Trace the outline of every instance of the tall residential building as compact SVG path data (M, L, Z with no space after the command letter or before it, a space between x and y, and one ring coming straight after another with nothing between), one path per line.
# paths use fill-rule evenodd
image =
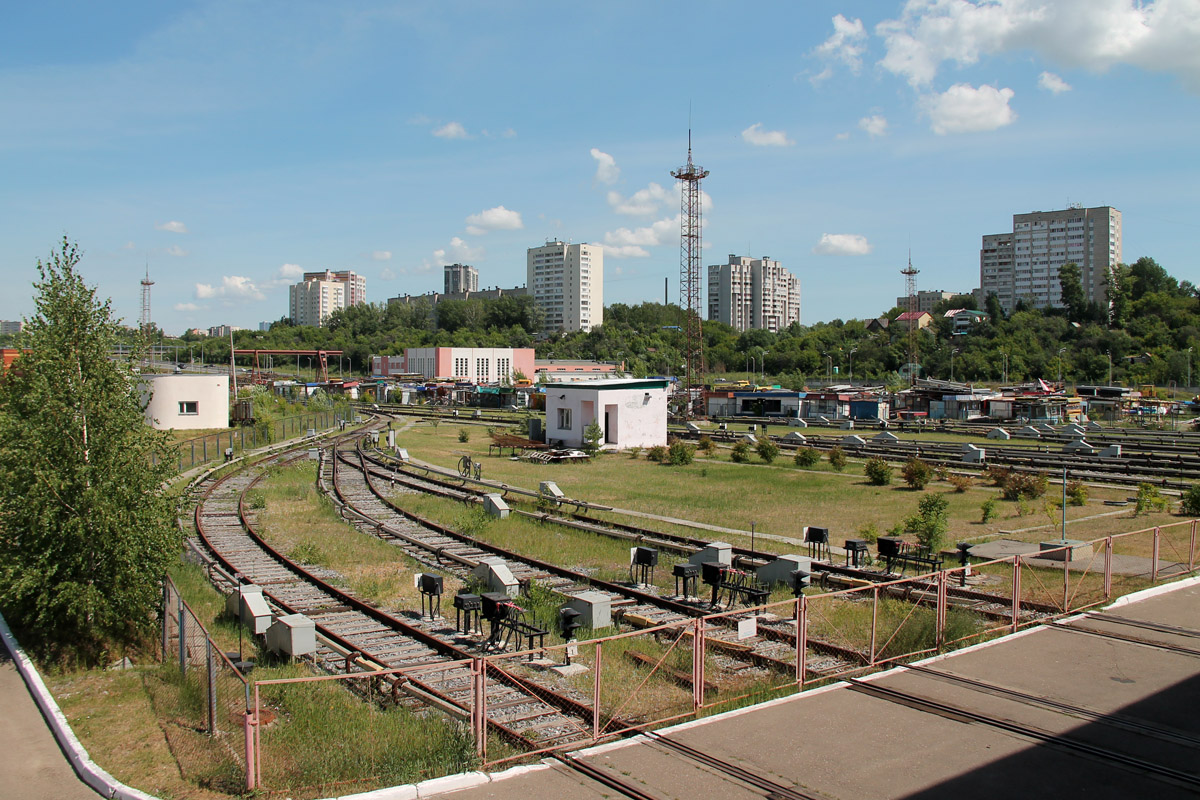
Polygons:
M982 239L980 258L980 284L982 297L995 293L1006 313L1010 313L1020 299L1035 308L1062 307L1058 272L1062 264L1073 263L1079 266L1083 291L1087 300L1103 304L1106 300L1106 278L1112 268L1123 261L1121 211L1111 207L1085 208L1074 206L1063 210L1014 214L1012 233L985 235Z
M335 281L343 283L346 287L345 294L346 298L345 306L357 305L366 302L365 287L365 277L348 270L336 271L327 270L320 272L306 272L303 276L304 281L318 280L323 281Z
M444 266L444 294L452 294L478 291L478 270L470 265L456 264Z
M292 285L289 290L290 310L290 318L293 325L304 326L322 326L332 313L347 306L347 284L341 281L313 279Z
M949 292L938 290L916 291L916 310L932 313L934 307L937 303L955 296L960 293ZM898 297L896 301L896 306L908 310L908 297ZM960 294L969 294L967 291Z
M792 273L767 257L756 259L730 254L728 264L710 265L708 269L708 318L727 324L738 330L761 329L777 332L800 320L800 282Z
M579 244L567 244L557 239L527 250L527 290L545 316L544 331L553 333L579 331L589 331L603 322L603 249L601 245Z
M12 321L4 320L6 321L0 321L0 335L7 335L16 334L22 332L24 328L24 320Z

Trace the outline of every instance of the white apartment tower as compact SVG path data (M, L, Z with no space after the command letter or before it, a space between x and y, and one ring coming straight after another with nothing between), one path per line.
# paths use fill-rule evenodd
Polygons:
M365 277L349 270L337 271L326 270L321 272L306 272L303 277L304 281L336 281L345 284L346 307L366 303L365 286Z
M300 326L322 326L333 312L347 306L347 287L344 282L335 280L306 280L290 287L289 294L291 323Z
M756 259L730 254L728 264L710 265L708 269L708 318L727 324L738 330L761 329L777 332L800 320L800 282L792 273L767 257Z
M1011 313L1017 302L1022 299L1033 308L1062 307L1058 272L1062 265L1073 262L1080 267L1083 292L1088 301L1106 303L1106 278L1112 268L1123 260L1121 211L1111 207L1085 208L1074 206L1063 210L1014 214L1012 233L983 235L980 256L980 285L983 298L995 293L1006 313Z
M478 291L478 270L470 265L456 264L444 266L444 294L454 294Z
M548 240L545 245L527 249L527 292L545 315L544 330L550 333L581 331L589 331L603 323L603 249L601 245L579 244L568 244L558 240Z

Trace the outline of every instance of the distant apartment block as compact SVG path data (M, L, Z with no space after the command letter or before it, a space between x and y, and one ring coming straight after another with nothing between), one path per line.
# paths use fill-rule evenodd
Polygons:
M1106 303L1106 279L1111 269L1123 260L1121 211L1111 207L1085 208L1074 206L1063 210L1014 214L1012 233L986 235L982 237L980 256L980 293L984 298L995 293L1006 313L1010 313L1020 299L1035 308L1062 307L1058 268L1070 262L1079 265L1084 296L1091 302Z
M427 301L432 307L444 301L453 300L482 299L497 299L501 297L522 297L527 295L526 287L518 287L504 289L496 288L467 292L445 293L432 292L420 295L402 295L387 299L389 305L396 303L411 304L421 301Z
M0 321L0 335L12 335L22 332L24 328L24 321Z
M289 315L293 325L312 326L323 326L331 314L338 310L366 302L365 289L365 278L351 271L327 271L304 273L304 281L289 288Z
M708 318L727 324L738 330L761 329L777 332L800 320L800 282L792 273L767 257L758 259L730 254L728 263L708 266Z
M258 324L258 331L263 332L269 331L272 324L272 322L267 321L263 321Z
M444 290L445 294L465 293L478 291L478 270L470 265L456 264L444 266Z
M420 375L427 380L444 379L470 381L480 383L512 383L516 372L531 379L534 374L534 350L530 348L473 348L434 347L430 348L406 348L404 356L372 356L372 375L385 376L404 374Z
M529 248L527 252L527 291L545 315L544 331L551 333L581 331L589 331L603 323L603 246L584 243L568 244L558 240L552 240L539 247Z
M210 337L217 337L228 338L233 332L243 330L240 326L220 325L216 326L208 327L207 335Z
M934 306L941 301L949 299L959 293L941 291L943 290L932 290L928 291L918 291L916 294L916 309L914 310L932 313ZM896 306L908 311L908 296L897 297Z

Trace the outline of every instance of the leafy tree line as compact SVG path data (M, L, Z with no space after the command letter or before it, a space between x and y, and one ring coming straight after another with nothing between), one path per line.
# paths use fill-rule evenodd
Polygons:
M1021 299L1007 315L994 295L983 304L989 319L957 337L942 314L950 308L977 308L974 296L956 296L935 306L934 323L917 338L923 375L948 380L952 365L955 380L974 382L1025 381L1038 378L1083 383L1106 383L1110 368L1114 382L1182 385L1188 380L1189 348L1200 349L1200 296L1194 284L1174 278L1150 257L1114 269L1107 279L1108 303L1087 302L1078 266L1066 264L1059 273L1064 309L1034 309ZM449 346L537 347L539 358L588 359L624 362L630 375L679 374L683 360L685 311L670 303L614 304L605 309L604 324L592 330L538 339L543 318L529 297L504 297L494 300L443 301L435 308L428 303L359 305L335 313L326 328L296 327L281 319L267 332L240 331L234 336L238 348L345 350L354 371L363 372L371 355L398 354L408 347ZM777 333L760 330L741 332L715 321L703 322L705 358L712 379L761 376L794 388L827 378L900 384L899 370L908 360L908 336L903 324L868 331L870 320L836 320L808 325L795 324ZM209 339L204 346L208 361L228 362L228 343ZM895 307L882 314L891 323L904 309ZM197 351L200 340L184 337Z

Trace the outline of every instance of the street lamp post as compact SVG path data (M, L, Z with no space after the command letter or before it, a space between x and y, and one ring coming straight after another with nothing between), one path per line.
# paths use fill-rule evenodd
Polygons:
M1058 362L1059 360L1058 368L1059 366L1058 382L1062 385L1063 377L1063 364L1062 355L1068 349L1064 347L1058 350Z
M757 371L755 358L752 356L748 356L751 369L749 371L750 377L752 377L754 371Z
M953 382L954 378L954 355L961 351L956 348L952 348L950 355L950 382Z
M858 348L852 348L849 352L849 379L852 385L853 381L853 356L857 349Z
M1187 347L1187 383L1188 391L1190 391L1191 385L1191 356L1193 349L1192 347Z
M1107 385L1112 387L1112 366L1111 351L1106 351L1106 356L1108 360L1108 378Z
M1003 355L1004 359L1003 381L1006 385L1008 381L1008 355L1006 351Z
M828 353L823 354L827 359L827 385L832 383L832 355Z
M765 356L770 352L763 350L761 354L760 363L759 365L760 369L760 383L765 383Z

